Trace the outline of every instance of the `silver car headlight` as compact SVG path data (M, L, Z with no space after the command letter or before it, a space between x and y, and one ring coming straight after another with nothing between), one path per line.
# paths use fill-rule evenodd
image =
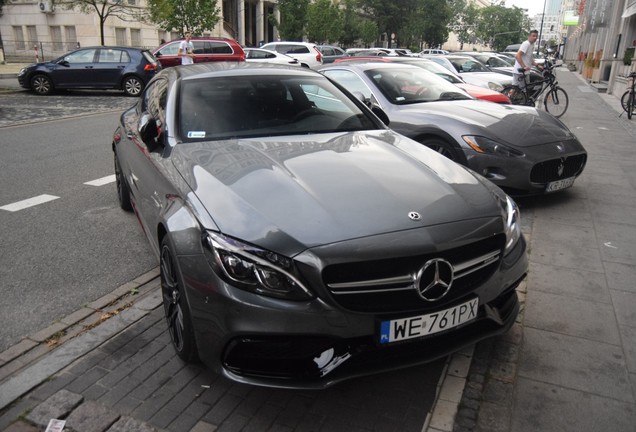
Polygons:
M292 260L279 254L253 246L214 232L208 232L204 239L204 250L209 261L214 270L221 278L235 287L266 296L290 300L310 300L313 296L300 280L293 265Z
M26 72L26 68L21 68L17 75L20 76L24 75Z
M515 202L507 195L505 198L505 203L502 203L504 208L505 227L506 241L504 255L510 252L521 238L520 213L519 209Z
M495 91L500 92L503 90L503 86L499 83L493 82L488 82L488 86L491 90Z
M486 137L480 136L471 136L467 135L462 137L463 139L471 148L479 153L490 154L508 157L524 157L525 153Z

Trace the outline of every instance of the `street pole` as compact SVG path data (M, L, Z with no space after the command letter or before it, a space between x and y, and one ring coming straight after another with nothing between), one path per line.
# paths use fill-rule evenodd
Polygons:
M539 33L539 46L537 50L538 54L539 53L541 46L541 40L543 27L545 14L545 9L547 0L544 0L543 12L542 15L540 28Z

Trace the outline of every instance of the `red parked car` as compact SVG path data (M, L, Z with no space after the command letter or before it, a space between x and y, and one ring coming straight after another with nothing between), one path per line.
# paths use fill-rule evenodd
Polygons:
M196 63L224 61L235 62L240 62L245 61L245 54L239 43L234 39L215 37L203 37L199 38L192 38L191 41L194 47L193 52L195 56L194 61ZM181 65L181 58L177 56L180 43L185 39L176 39L159 46L153 53L155 57L159 60L163 68Z

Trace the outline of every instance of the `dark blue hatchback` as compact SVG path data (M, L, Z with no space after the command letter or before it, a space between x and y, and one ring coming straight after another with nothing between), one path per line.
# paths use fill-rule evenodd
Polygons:
M87 47L70 52L59 58L48 62L33 64L22 69L17 76L21 87L33 90L38 95L48 95L56 89L117 89L122 90L129 96L139 96L148 82L162 67L150 51L144 49L125 47Z

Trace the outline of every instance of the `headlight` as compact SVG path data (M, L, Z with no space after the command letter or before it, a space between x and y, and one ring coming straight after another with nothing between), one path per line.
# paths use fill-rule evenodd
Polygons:
M505 208L504 214L505 222L506 246L505 245L504 256L514 247L521 236L520 217L520 212L515 202L507 195L505 198L505 203L501 203Z
M488 86L491 90L495 91L500 92L503 90L503 86L501 84L494 82L488 82Z
M21 68L19 72L18 71L18 76L21 76L25 74L26 72L26 68Z
M252 246L214 232L208 232L203 239L205 252L209 262L220 277L235 287L247 290L261 295L291 300L305 300L313 297L311 293L300 281L295 270L291 259L275 253Z
M479 153L491 154L508 157L525 157L524 153L518 150L500 143L491 139L481 136L461 136L464 140L471 148Z

